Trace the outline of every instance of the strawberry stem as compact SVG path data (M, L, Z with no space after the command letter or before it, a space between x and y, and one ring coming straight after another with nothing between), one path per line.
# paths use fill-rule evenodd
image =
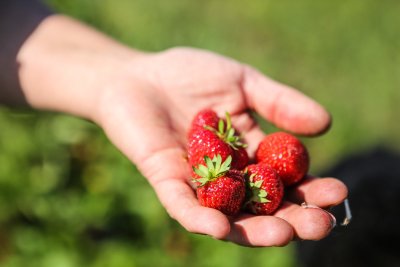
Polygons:
M249 178L249 184L250 190L251 190L249 199L247 203L254 202L261 203L265 203L272 202L266 198L268 194L267 191L261 188L263 182L264 181L260 180L254 182L254 178L256 174L251 174Z
M246 144L241 141L242 137L242 136L237 135L235 130L232 126L230 115L227 111L226 114L226 128L225 125L225 121L222 119L219 120L218 125L218 130L214 128L207 125L204 128L213 132L222 140L226 143L230 145L232 149L237 150L240 148L246 148L248 144Z
M193 171L198 175L201 177L199 178L195 178L194 181L200 183L199 187L200 186L203 186L209 182L215 180L220 177L226 174L230 169L230 165L232 161L232 157L228 156L224 162L222 162L222 158L220 154L218 154L211 159L207 156L204 157L205 165L199 164L197 168L193 167Z

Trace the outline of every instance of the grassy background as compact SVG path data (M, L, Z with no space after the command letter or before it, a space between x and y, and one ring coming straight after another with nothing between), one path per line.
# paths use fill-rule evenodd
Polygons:
M325 105L332 114L334 121L331 131L322 137L304 140L309 148L312 159L312 172L319 173L347 155L379 145L400 151L399 101L400 97L400 37L398 33L400 2L391 0L292 1L288 0L274 1L212 1L85 0L48 0L49 4L56 10L83 20L123 42L140 49L157 51L175 46L192 46L212 50L255 66L272 77L297 88ZM2 108L0 110L0 266L66 266L227 266L296 266L292 247L250 249L188 233L168 217L145 180L138 173L134 166L107 141L100 129L90 123L64 115ZM265 131L276 130L270 125L263 123Z

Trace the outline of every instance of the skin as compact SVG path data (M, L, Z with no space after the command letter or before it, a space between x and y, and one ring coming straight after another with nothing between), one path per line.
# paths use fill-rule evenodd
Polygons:
M9 64L16 67L16 75L6 75L12 68L1 69L0 100L4 105L24 105L37 109L63 112L91 120L104 130L110 141L136 165L155 191L161 203L170 215L190 232L209 235L217 239L226 240L247 246L283 246L295 239L318 240L327 236L332 228L332 218L324 209L340 203L347 197L347 189L343 183L334 178L309 178L292 189L287 200L273 216L253 216L245 213L231 219L216 210L200 206L188 181L190 172L186 159L186 132L192 118L201 108L212 107L222 117L227 110L232 116L233 124L242 132L246 133L249 154L253 157L256 146L265 135L248 112L252 109L270 122L285 130L308 136L320 134L329 128L331 120L329 114L321 105L294 89L270 79L250 66L208 51L188 48L174 48L154 53L143 52L126 47L94 29L67 16L50 14L43 17L21 43L15 56ZM304 208L299 205L305 201L321 208Z

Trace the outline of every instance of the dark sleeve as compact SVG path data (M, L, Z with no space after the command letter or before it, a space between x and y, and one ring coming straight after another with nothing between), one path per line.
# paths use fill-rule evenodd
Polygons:
M18 52L25 41L42 21L51 14L51 11L39 1L33 0L0 0L0 103L5 102L9 91L16 90L15 86L18 82L18 63L16 59Z

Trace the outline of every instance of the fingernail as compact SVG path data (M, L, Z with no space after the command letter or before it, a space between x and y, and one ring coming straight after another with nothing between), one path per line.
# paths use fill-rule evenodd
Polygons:
M317 206L312 204L308 204L307 202L303 202L302 204L301 202L301 207L306 209L308 208L312 208L321 209L321 208Z
M330 216L331 225L331 229L335 228L337 224L335 216L328 212L327 212Z
M321 208L317 206L312 204L308 204L307 202L303 202L301 205L301 207L306 209L308 208L312 208L321 210L328 214L330 219L331 229L332 229L337 226L337 221L334 215L324 209Z

